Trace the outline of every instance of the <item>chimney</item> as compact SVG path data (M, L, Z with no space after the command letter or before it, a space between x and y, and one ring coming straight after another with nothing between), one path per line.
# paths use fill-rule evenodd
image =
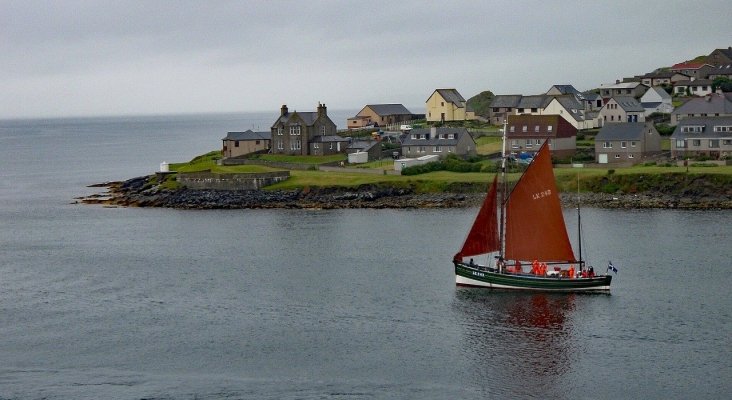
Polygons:
M323 104L319 103L317 110L317 113L318 117L325 116L327 115L327 108L325 104Z
M616 84L619 84L620 82L620 80L618 79L616 79Z
M432 138L436 138L437 136L437 127L431 127L430 130L430 135L426 138L428 139Z
M288 108L287 106L283 104L281 107L281 116L283 116L287 114L288 112Z

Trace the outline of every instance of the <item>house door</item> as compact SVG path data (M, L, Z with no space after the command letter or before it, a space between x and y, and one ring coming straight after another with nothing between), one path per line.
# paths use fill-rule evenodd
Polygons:
M598 157L598 163L603 164L607 164L608 162L608 155L606 154L599 154Z

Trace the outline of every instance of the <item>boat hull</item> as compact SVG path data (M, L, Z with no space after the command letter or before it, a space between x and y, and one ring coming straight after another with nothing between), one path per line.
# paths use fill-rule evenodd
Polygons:
M590 291L609 291L612 278L610 275L605 275L588 278L580 278L572 279L564 277L549 277L526 274L502 273L492 269L481 268L476 266L472 267L466 263L455 262L456 285L501 289L569 292Z

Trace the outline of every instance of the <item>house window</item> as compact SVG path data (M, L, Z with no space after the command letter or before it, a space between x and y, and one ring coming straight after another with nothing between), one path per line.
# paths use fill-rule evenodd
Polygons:
M709 148L719 148L719 140L717 139L711 139L713 140L709 140Z
M334 147L334 143L332 142L330 142L330 144L329 148L332 150Z
M491 110L495 113L499 112L499 108L495 108L495 107Z
M319 147L319 143L315 142L314 144L313 142L313 147L314 149L318 149Z
M510 132L515 132L515 126L511 126L510 128Z
M627 142L625 141L621 141L621 148L627 148Z
M522 132L527 132L527 125L524 125L522 128Z
M634 154L630 153L629 152L628 157L629 159L633 159L634 158Z
M539 132L540 127L537 125L536 124L534 132Z
M435 146L434 148L434 152L442 152L442 147L440 146Z
M548 125L547 127L547 131L550 132L554 131L553 130L553 126L552 125Z
M722 141L722 144L726 146L728 146L732 145L732 140L728 139L726 139Z
M631 141L630 144L631 142L631 147L636 147L636 141Z
M692 146L696 147L700 147L701 145L701 140L697 139L693 140L692 141Z
M538 112L538 109L536 108L531 108L531 112L534 113Z
M518 142L518 140L514 139L512 139L511 144L512 148L514 148L515 149L519 147Z
M439 137L439 139L445 139L446 137L446 135L444 134L440 134Z
M526 148L532 148L533 144L531 139L526 139L525 144Z
M281 139L277 141L277 148L278 150L282 150L284 149L283 142Z
M535 144L537 145L541 145L542 142L541 139L536 139Z
M607 141L603 142L603 148L612 148L612 144L613 143Z
M448 139L455 139L455 134L451 133L452 134L448 134Z
M300 140L292 140L290 143L290 149L293 150L300 150L301 148L301 144Z
M676 144L675 147L678 148L684 148L686 147L685 144L686 143L685 140L676 140Z
M237 141L239 140L235 141L235 147L239 147L239 141Z
M441 102L441 106L444 107L444 102Z
M615 154L614 157L616 159L620 159L620 154Z
M290 135L300 135L301 133L301 129L299 125L293 125L295 126L290 126L290 127L289 131Z
M423 146L419 146L418 152L423 153L425 152L425 147Z
M283 129L282 127L278 127L277 130L277 135L283 135Z
M320 129L320 133L321 135L325 135L326 133L326 128L325 126L321 126Z
M411 137L411 139L415 140L417 139L417 135L416 134L412 134Z

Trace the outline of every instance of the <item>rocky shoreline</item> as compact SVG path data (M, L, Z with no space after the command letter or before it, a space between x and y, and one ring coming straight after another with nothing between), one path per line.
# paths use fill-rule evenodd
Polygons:
M395 208L456 208L478 206L484 197L484 193L415 193L413 189L367 185L356 188L309 188L298 190L280 191L258 190L239 191L182 189L178 190L168 190L149 184L149 177L139 177L120 182L110 182L90 186L107 188L107 192L74 199L77 203L102 205L108 207L156 207L182 209L255 209L260 208L315 209L368 208L374 209ZM583 207L634 209L659 208L670 209L732 209L732 196L721 194L676 195L660 193L646 192L637 194L575 193L561 193L560 197L564 206L571 207L579 200Z

